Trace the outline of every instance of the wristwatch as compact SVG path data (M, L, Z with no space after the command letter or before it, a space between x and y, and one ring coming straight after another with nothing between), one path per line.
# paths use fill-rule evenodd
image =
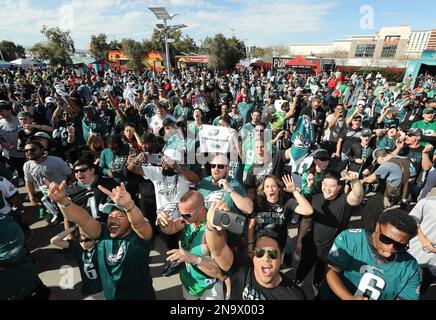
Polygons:
M72 202L71 198L69 197L67 197L68 201L68 203L64 205L59 202L57 202L57 203L59 207L59 208L64 209L70 206Z

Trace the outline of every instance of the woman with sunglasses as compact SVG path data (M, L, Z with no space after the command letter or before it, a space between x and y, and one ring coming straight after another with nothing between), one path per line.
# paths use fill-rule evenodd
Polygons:
M281 240L285 243L291 244L288 238L288 222L293 212L303 215L312 215L313 209L309 202L304 198L296 187L291 177L287 175L282 177L283 183L273 175L267 175L258 188L256 198L254 202L254 211L249 223L248 232L248 253L251 258L253 254L255 234L262 230L269 229L277 232ZM285 259L288 265L291 261L291 254L288 244L285 249ZM283 191L293 194L294 198L286 201Z
M88 238L85 234L81 233L78 240L64 240L64 238L70 234L78 231L78 226L74 226L66 230L51 238L50 243L65 250L73 253L78 264L82 282L81 292L85 295L92 295L102 291L99 271L98 267L97 250L96 241Z
M419 300L420 276L420 271L418 263L407 251L409 242L417 233L417 224L413 218L399 208L383 212L379 217L376 228L372 233L361 229L355 229L345 230L337 236L328 256L328 268L325 281L320 285L320 298L327 300L335 299L350 300Z

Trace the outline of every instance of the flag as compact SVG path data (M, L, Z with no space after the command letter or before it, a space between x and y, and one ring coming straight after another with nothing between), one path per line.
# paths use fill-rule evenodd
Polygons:
M295 130L292 135L291 140L293 144L290 151L290 158L291 172L301 174L311 166L314 157L308 156L310 152L310 147L315 141L315 136L314 127L307 116L301 115L298 119Z

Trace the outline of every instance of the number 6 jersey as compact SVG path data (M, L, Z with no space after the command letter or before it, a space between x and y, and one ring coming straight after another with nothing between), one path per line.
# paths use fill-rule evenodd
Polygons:
M354 295L365 296L372 300L393 300L398 298L408 300L419 300L420 278L420 270L417 262L411 255L406 252L396 253L391 261L388 261L378 255L372 245L372 239L370 234L361 229L350 229L342 232L337 236L332 247L329 252L328 258L329 264L338 267L343 271L340 275L341 279L348 290ZM325 281L320 288L321 297L326 300L338 298L331 290Z

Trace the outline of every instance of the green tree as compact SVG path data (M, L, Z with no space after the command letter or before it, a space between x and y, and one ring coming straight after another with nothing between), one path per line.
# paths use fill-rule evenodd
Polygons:
M102 33L96 36L94 35L91 36L91 54L97 58L107 58L107 52L110 48L108 44L107 43L107 35Z
M264 56L265 54L265 50L263 48L257 47L253 49L252 49L250 53L251 55L251 57L256 58L260 58Z
M25 48L20 45L15 45L15 43L11 41L7 41L5 40L0 42L0 52L1 50L3 56L6 61L10 61L21 58L25 58Z
M201 47L203 51L209 55L209 67L213 69L229 69L234 68L237 63L242 59L246 57L246 48L244 42L234 37L230 38L226 38L223 34L219 33L212 38L208 37L204 40Z
M120 42L116 40L112 40L108 45L108 49L111 50L120 50L122 49L122 45L121 42Z
M136 71L141 71L145 68L144 67L143 61L146 53L146 51L142 43L139 42L132 39L123 39L121 44L124 51L128 58L129 58L129 62L127 63L127 67Z
M42 34L47 38L47 42L43 43L38 43L33 46L30 50L35 56L41 60L49 60L49 64L52 66L65 66L72 63L70 56L70 54L75 52L74 43L70 35L70 31L63 31L56 27L48 27L44 25L41 31Z

